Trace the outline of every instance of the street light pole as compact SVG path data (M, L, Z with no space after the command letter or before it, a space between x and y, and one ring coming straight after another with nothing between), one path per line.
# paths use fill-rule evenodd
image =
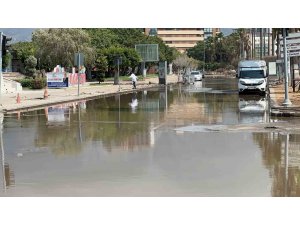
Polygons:
M286 39L286 28L282 29L283 31L283 42L284 58L284 63L285 67L284 65L285 75L285 98L283 103L281 104L284 106L288 106L292 105L291 101L289 100L288 93L288 64L287 66L288 60L287 56Z
M204 37L204 57L202 58L204 58L203 71L203 75L206 75L204 74L205 72L205 35Z
M2 94L2 85L3 81L2 74L2 38L3 34L4 33L0 32L0 97Z

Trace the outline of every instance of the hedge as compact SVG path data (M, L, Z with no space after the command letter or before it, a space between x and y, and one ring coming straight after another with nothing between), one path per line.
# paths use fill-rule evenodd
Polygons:
M22 79L18 81L20 82L22 87L27 87L31 89L44 89L42 88L46 87L46 79L40 78L33 79L31 78L24 78L26 79Z

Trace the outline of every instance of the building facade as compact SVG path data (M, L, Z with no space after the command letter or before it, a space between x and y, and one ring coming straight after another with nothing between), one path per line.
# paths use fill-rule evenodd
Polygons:
M152 32L154 28L146 28L145 30L145 34L147 35L151 35L151 33L154 33L162 39L168 46L176 48L179 52L184 52L188 49L194 47L197 43L199 41L203 41L206 37L213 36L220 32L220 28L158 28L157 27L156 32Z

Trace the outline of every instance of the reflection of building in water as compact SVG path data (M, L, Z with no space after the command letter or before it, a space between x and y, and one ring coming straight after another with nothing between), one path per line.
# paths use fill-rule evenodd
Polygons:
M169 106L168 112L165 118L169 121L173 121L178 125L182 125L187 121L197 121L197 123L218 123L222 122L222 114L220 113L207 113L207 104L204 102L199 102L197 98L190 98L189 102L183 101L179 99L174 99L173 103Z
M6 187L12 186L15 185L15 177L14 172L11 168L10 170L10 167L8 163L5 163L4 167L5 169L5 179Z
M147 130L132 134L127 135L127 137L119 137L119 139L115 139L114 141L103 141L103 144L108 151L113 151L111 150L118 151L133 151L144 148L149 147L154 145L154 136L147 128Z
M288 163L289 167L294 168L298 168L296 169L300 170L300 135L298 134L291 134L289 135L288 152ZM284 165L284 162L282 162L282 165ZM283 150L282 153L283 154L284 154ZM300 177L298 178L300 179ZM300 182L300 180L298 181Z
M262 151L263 161L266 166L270 171L270 175L273 180L272 187L272 196L300 196L300 134L289 134L287 138L287 134L281 134L277 132L270 133L254 133L253 135L254 141L258 143Z
M62 104L48 107L45 108L45 114L47 118L48 122L48 125L55 125L62 124L66 124L70 123L70 118L71 108L73 108L73 111L75 114L77 106L78 108L79 106L81 110L85 111L86 109L86 103L85 101L81 101L79 102L75 102Z

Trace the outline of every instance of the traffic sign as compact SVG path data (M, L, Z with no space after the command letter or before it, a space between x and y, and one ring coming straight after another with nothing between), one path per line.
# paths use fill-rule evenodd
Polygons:
M293 51L300 50L300 44L298 45L293 45L287 46L287 51ZM283 46L281 46L280 50L283 52Z
M300 51L296 51L294 52L289 52L288 51L287 56L290 57L300 56ZM282 52L281 55L282 59L284 56L284 55Z
M289 33L287 37L285 38L287 39L300 38L300 32L298 33ZM280 35L279 38L281 41L283 39L282 35Z
M288 39L286 40L286 44L287 46L295 44L300 44L300 38L296 39ZM283 45L283 40L280 40L280 45Z
M288 55L290 57L296 56L300 56L300 51L295 51L297 52L289 52Z
M80 67L78 66L84 65L84 57L83 53L75 53L74 56L74 65Z

